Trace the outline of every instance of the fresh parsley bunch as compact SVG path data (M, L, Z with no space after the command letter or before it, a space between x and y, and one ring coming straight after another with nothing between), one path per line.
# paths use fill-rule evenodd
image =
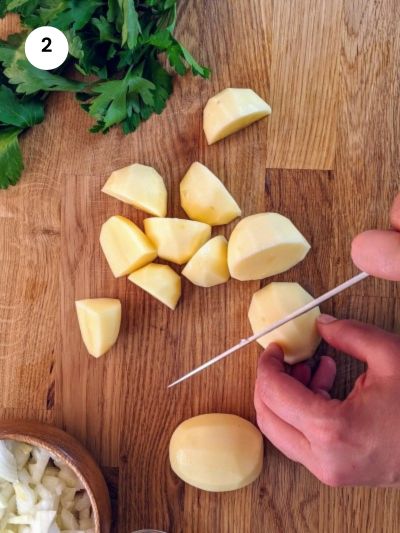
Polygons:
M172 91L172 76L159 60L160 54L164 53L170 66L179 75L184 75L189 68L195 76L209 77L209 70L198 64L189 52L173 35L176 22L176 0L0 0L0 18L10 12L19 14L24 29L21 33L12 35L5 41L0 41L0 189L17 184L23 169L23 161L18 139L24 130L44 120L44 101L51 91L67 91L74 92L82 107L95 120L91 132L106 132L112 127L119 124L125 134L132 132L153 114L162 112ZM24 44L30 30L47 25L55 26L66 34L69 44L70 60L56 71L42 71L32 66L25 57ZM83 81L77 81L66 76L66 71L70 71L71 64L83 77Z

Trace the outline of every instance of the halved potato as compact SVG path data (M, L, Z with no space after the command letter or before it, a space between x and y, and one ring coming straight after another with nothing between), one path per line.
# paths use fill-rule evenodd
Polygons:
M191 219L206 223L212 226L226 224L230 222L242 214L239 206L220 180L205 166L198 162L194 162L191 166L182 180L180 184L180 191L181 205L186 213Z
M203 287L210 287L227 282L230 277L227 262L227 239L223 236L216 236L204 244L193 256L186 265L182 271L182 275L188 279L194 284Z
M203 244L210 238L211 232L211 227L207 224L200 222L175 218L149 218L144 220L144 226L146 234L156 247L158 256L163 259L176 263L180 265L186 263Z
M227 88L209 99L205 107L203 115L203 128L209 145L214 143L239 130L272 113L272 111L269 105L251 89L241 88Z
M104 185L102 192L155 216L164 217L167 212L167 190L163 178L154 168L140 164L133 164L113 172Z
M312 296L297 283L274 282L254 293L248 314L253 333L258 332L313 300ZM285 353L285 361L291 365L312 357L321 340L317 330L316 321L320 313L319 308L315 308L305 314L291 321L272 332L260 338L257 342L265 348L271 343L277 343Z
M130 220L122 216L113 216L106 221L101 228L100 239L101 246L110 267L115 277L120 277L129 274L135 270L153 261L157 256L157 252L153 244L143 232Z
M127 278L132 282L150 294L171 309L174 310L181 296L181 278L172 268L166 265L151 263L133 273Z
M106 353L115 343L119 335L121 320L121 303L118 299L104 298L79 300L75 302L79 325L83 341L89 353L93 356L97 358Z
M228 265L232 277L239 280L259 280L286 271L304 259L310 249L310 245L299 231L288 218L276 213L260 213L244 218L237 224L232 233L228 245Z
M197 416L184 421L177 427L170 440L169 455L172 470L184 481L193 486L206 491L217 492L233 491L246 486L256 480L260 475L263 464L263 439L259 430L248 421L235 415L212 413Z

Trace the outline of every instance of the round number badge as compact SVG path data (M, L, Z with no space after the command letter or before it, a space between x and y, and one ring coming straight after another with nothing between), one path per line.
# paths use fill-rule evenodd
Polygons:
M34 29L28 36L25 43L25 54L29 62L35 67L42 70L52 70L62 65L66 59L69 51L67 38L59 29L48 26L45 26Z

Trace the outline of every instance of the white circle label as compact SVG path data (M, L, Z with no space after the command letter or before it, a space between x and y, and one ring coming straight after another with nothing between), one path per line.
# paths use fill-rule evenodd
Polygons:
M34 29L28 36L25 43L25 54L29 62L35 67L42 70L52 70L62 65L67 58L69 50L67 37L59 29L49 26L45 26Z

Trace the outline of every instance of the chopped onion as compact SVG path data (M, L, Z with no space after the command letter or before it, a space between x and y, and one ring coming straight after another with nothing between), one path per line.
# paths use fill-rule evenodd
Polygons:
M9 450L6 442L0 440L0 481L7 481L13 483L18 481L17 469L17 465L16 460L11 451Z
M57 458L52 458L47 451L24 443L8 440L0 440L0 533L94 533L94 524L90 499L81 482L72 469Z

